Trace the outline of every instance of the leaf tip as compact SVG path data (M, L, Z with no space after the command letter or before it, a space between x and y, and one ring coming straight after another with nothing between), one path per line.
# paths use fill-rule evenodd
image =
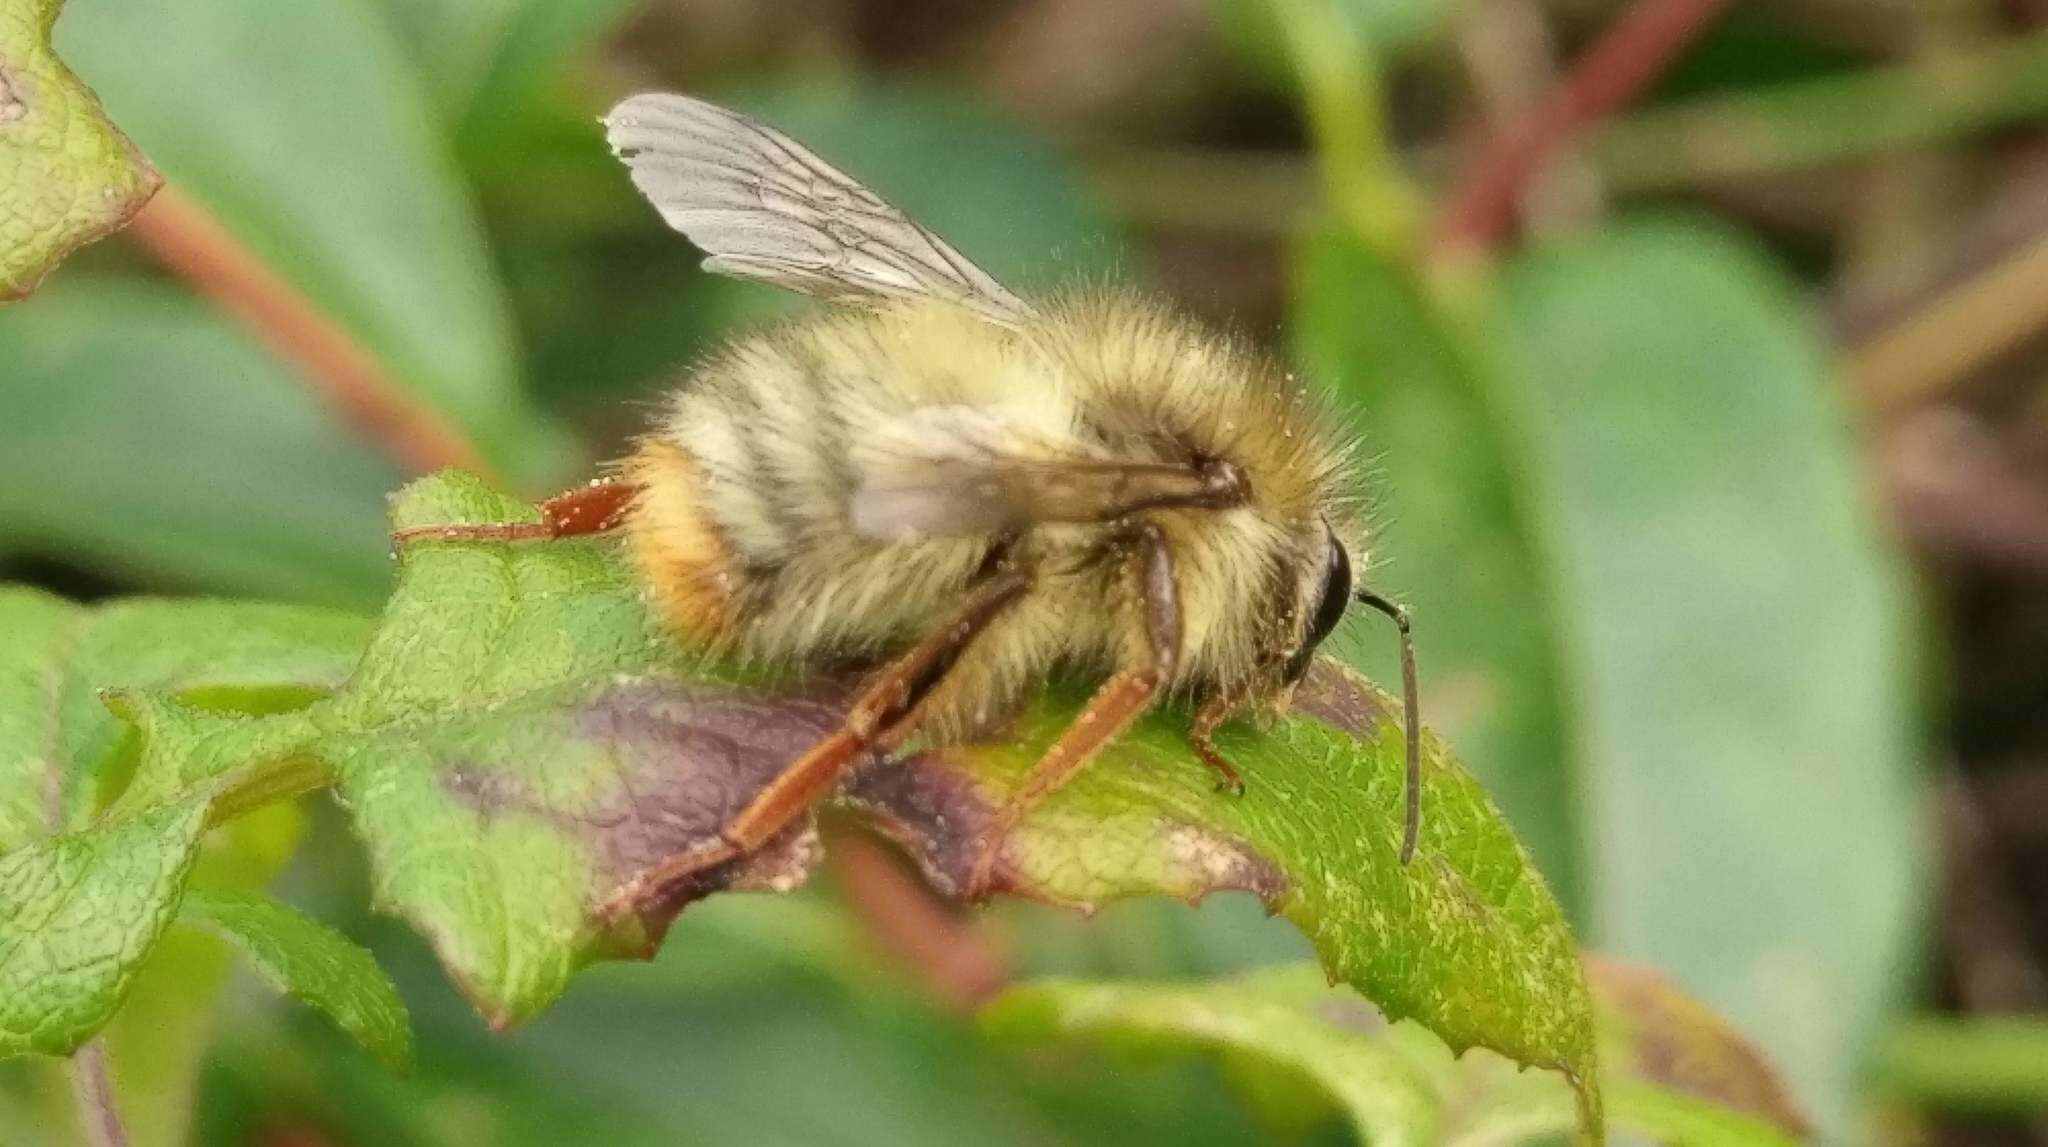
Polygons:
M0 36L0 161L9 174L0 191L0 302L26 297L72 252L129 224L160 188L163 178L128 137L106 117L97 96L52 52L49 43L55 5L34 27L17 24Z

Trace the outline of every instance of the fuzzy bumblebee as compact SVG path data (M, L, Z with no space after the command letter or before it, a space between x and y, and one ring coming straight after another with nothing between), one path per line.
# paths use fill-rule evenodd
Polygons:
M725 828L721 843L647 873L613 900L623 902L761 845L821 797L857 759L919 739L952 744L994 731L1050 674L1067 671L1101 683L1087 707L1047 751L982 841L967 894L984 893L1010 827L1165 695L1193 701L1190 745L1231 790L1244 784L1209 738L1232 715L1281 705L1353 599L1385 611L1401 625L1409 764L1403 862L1413 855L1419 812L1414 674L1404 611L1352 583L1366 552L1346 438L1324 402L1252 347L1206 330L1149 296L1126 290L1077 291L1032 303L1019 298L931 233L781 133L740 114L680 95L644 94L622 101L606 118L610 143L659 213L707 253L706 268L843 304L738 337L697 367L611 483L568 494L547 505L546 536L622 527L649 598L669 626L700 642L791 668L874 667L842 728L798 759Z

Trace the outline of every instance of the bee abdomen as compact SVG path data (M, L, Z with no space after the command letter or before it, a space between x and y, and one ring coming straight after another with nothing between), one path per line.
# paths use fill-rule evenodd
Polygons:
M858 433L848 422L871 408L860 388L833 381L832 373L863 380L872 362L826 363L816 351L783 338L744 341L701 367L676 399L668 418L627 463L624 475L640 488L628 525L634 557L665 620L677 630L779 661L799 663L831 657L837 650L892 644L902 615L925 616L904 594L922 599L935 592L926 582L956 583L950 569L963 559L903 563L893 559L887 544L854 531L846 514L853 477L846 446Z
M664 435L687 450L698 467L701 501L729 547L729 555L747 570L776 569L814 548L821 539L841 531L848 478L844 472L847 435L842 412L825 396L819 364L775 340L744 343L700 372L679 402Z
M687 451L665 438L647 438L623 466L623 477L636 488L625 526L631 554L653 606L668 625L684 634L711 641L724 637L731 628L735 566L725 538L706 514L700 471Z

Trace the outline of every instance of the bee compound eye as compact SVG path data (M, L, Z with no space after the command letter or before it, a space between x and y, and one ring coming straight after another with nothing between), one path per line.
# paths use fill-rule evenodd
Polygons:
M1352 587L1352 574L1348 554L1341 543L1332 538L1330 544L1319 601L1309 627L1306 644L1311 647L1319 645L1340 622L1349 604Z
M1300 646L1290 658L1283 674L1288 681L1298 681L1305 673L1315 651L1342 619L1349 605L1352 587L1352 573L1349 557L1341 542L1331 535L1317 603Z

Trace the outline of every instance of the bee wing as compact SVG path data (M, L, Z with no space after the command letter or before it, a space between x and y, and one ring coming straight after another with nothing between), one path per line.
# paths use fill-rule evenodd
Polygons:
M628 166L633 182L668 222L706 252L705 269L835 301L932 297L957 303L1002 326L1017 328L1033 315L1030 306L938 237L781 132L741 114L692 98L666 93L644 93L619 102L604 119L611 148Z
M858 480L848 508L853 529L864 536L893 540L1005 532L1042 524L1100 522L1153 506L1227 504L1240 493L1235 472L1220 472L1182 463L1122 460L1035 424L1031 412L967 406L936 406L917 409L884 425L851 450Z

